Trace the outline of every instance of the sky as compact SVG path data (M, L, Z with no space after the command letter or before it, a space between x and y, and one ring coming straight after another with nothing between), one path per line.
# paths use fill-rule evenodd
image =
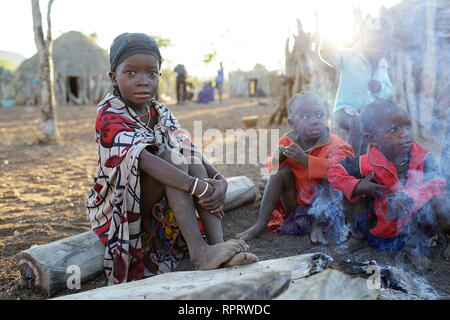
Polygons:
M54 40L65 32L76 30L88 35L96 32L98 45L108 50L114 38L124 32L141 32L171 39L172 46L161 50L167 65L185 64L189 74L204 77L214 77L221 60L226 72L239 69L246 71L252 69L256 63L260 63L270 70L281 70L284 64L284 49L286 39L296 32L296 18L300 19L306 33L316 30L315 11L319 18L319 30L321 35L340 44L351 38L352 30L353 5L359 6L363 14L377 15L382 4L388 8L400 2L399 0L234 0L183 0L55 0L52 7L52 35ZM28 58L36 53L32 23L31 0L0 0L0 49L19 53ZM207 66L203 61L206 54L217 51L217 59ZM48 0L40 0L44 26Z

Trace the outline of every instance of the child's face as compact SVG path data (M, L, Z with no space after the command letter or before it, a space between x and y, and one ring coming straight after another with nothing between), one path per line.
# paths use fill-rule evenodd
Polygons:
M413 138L411 122L409 115L405 109L397 108L388 113L380 115L375 130L374 134L368 135L369 142L376 147L390 160L395 160L406 156L410 150Z
M367 35L364 41L365 50L369 57L378 60L386 56L390 48L390 38L383 34L372 33Z
M157 59L151 55L139 53L131 56L126 59L116 68L115 72L110 72L110 77L113 85L118 87L125 103L133 108L145 108L147 104L155 95L158 89L159 81L159 65Z
M301 104L296 110L292 118L288 120L290 127L295 131L297 135L301 137L305 140L311 140L318 139L322 134L326 126L325 111L321 106L314 102L307 102Z

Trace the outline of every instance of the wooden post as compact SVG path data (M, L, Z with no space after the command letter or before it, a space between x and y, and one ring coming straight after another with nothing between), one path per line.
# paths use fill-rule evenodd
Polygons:
M19 253L15 257L19 267L25 287L32 289L37 289L50 296L61 289L67 287L67 281L71 273L74 269L68 267L73 266L79 268L80 282L85 281L103 270L103 259L105 252L105 247L93 230L43 245L33 247Z

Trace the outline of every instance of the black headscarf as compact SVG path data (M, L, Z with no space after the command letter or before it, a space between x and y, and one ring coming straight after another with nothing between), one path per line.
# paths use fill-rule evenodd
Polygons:
M161 56L157 42L154 39L147 35L142 33L123 33L115 38L111 46L110 51L110 67L112 72L114 72L118 65L122 62L127 58L135 54L143 53L152 55L158 62L160 68L163 61Z

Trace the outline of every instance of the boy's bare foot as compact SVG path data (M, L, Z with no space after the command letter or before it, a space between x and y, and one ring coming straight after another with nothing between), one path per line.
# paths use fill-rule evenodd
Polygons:
M260 261L259 260L259 259L255 254L248 252L242 252L235 255L229 260L223 264L221 265L224 267L231 267L235 266L248 264L256 262Z
M242 239L245 240L250 240L257 237L261 236L264 232L265 230L265 226L262 226L262 227L257 224L254 225L248 229L240 233L236 234L236 238Z
M418 251L418 250L407 248L405 251L406 258L409 260L418 271L423 272L427 271L431 269L431 260L423 254Z
M354 238L351 238L344 243L338 246L333 250L336 256L342 256L360 249L364 246L365 243L365 239L362 240Z
M314 225L313 223L312 228L310 235L310 239L313 244L322 244L326 245L328 242L325 237L320 226L321 225Z
M221 264L227 262L231 259L236 255L243 252L247 251L249 247L244 240L231 239L225 242L221 242L213 245L206 245L202 248L198 250L198 256L191 255L191 260L195 267L195 269L202 270L207 270L219 268Z

